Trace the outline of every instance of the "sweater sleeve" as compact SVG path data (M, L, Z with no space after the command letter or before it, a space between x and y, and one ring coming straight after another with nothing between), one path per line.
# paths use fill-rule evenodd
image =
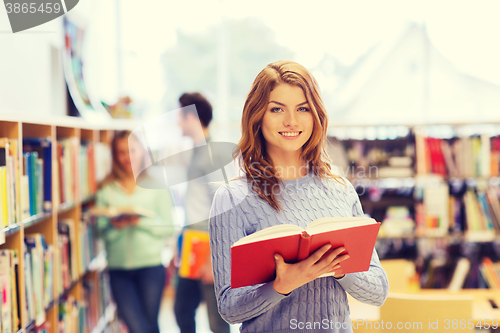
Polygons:
M123 232L119 230L115 229L107 217L97 217L96 227L98 236L108 242L113 242L120 238L123 234ZM108 207L109 205L107 196L107 192L105 188L103 188L96 192L96 207L103 206Z
M373 305L380 306L384 303L388 295L389 287L387 276L380 263L376 249L374 247L369 269L368 271L355 273L350 273L341 278L336 280L352 297L361 302ZM347 180L348 190L348 196L350 199L353 216L363 216L364 214L359 198L353 186Z
M167 191L169 190L149 190L152 191L152 196L155 203L154 207L156 208L154 210L157 214L155 219L142 217L139 222L139 224L135 228L148 233L157 238L164 238L173 235L173 224L172 213L173 207L171 197Z
M233 289L230 287L231 281L231 245L245 235L244 228L245 215L238 206L232 206L235 201L229 188L224 185L219 187L215 194L210 214L209 227L210 242L214 277L214 283L219 313L223 319L232 324L245 322L268 311L289 295L285 296L276 292L273 287L271 282L264 284Z

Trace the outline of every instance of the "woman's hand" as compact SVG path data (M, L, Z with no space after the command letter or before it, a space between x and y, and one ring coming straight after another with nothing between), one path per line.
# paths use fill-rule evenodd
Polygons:
M340 268L340 263L350 257L346 254L342 255L339 254L345 250L344 246L337 248L323 258L321 257L331 248L331 244L325 244L306 259L294 264L289 264L285 263L281 255L275 253L276 269L276 278L273 282L273 286L276 291L281 294L288 294L297 288L316 279L321 275L325 273L331 272ZM339 278L344 275L334 275L334 277Z
M135 215L123 215L117 218L111 218L110 221L114 228L119 229L130 226L136 226L139 222L139 216Z

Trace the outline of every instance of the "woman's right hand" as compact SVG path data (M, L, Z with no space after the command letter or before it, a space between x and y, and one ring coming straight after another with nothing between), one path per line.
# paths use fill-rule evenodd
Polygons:
M326 244L317 250L311 255L308 258L294 264L289 264L285 263L281 255L275 253L276 269L276 278L273 282L273 286L276 292L286 295L290 293L295 289L314 280L325 273L331 272L340 268L340 263L350 257L346 254L342 255L339 254L345 250L344 246L337 248L323 258L323 255L330 250L332 244Z

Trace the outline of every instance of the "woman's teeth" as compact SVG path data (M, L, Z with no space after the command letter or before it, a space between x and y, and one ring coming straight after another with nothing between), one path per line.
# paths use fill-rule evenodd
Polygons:
M293 137L298 135L301 133L299 132L280 132L281 135L289 137Z

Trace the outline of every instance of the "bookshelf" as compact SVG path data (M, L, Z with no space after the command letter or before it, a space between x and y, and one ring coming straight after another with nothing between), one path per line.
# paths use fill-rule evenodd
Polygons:
M333 160L345 160L339 171L349 178L357 190L365 212L382 222L377 248L382 259L407 258L415 261L420 276L421 288L444 288L454 274L458 261L463 258L468 259L470 263L464 284L465 288L486 288L494 286L500 287L500 267L497 263L500 259L500 190L500 122L481 122L476 123L394 124L345 124L337 123L329 129L330 142L336 148ZM392 206L399 207L389 212Z
M17 258L10 261L13 269L17 259L17 275L12 269L9 274L0 275L0 281L4 281L6 275L11 277L10 284L0 284L0 288L8 289L14 278L17 290L10 289L18 304L18 326L14 308L9 316L12 320L13 332L68 332L82 332L90 333L111 332L110 325L116 321L116 309L110 300L109 289L105 286L106 276L105 271L106 265L105 252L95 242L89 220L82 217L82 213L95 202L95 166L101 164L107 156L91 151L97 146L109 148L114 130L132 129L139 125L131 120L119 120L103 124L91 124L77 118L28 115L9 113L0 113L0 138L6 138L10 148L11 154L3 166L7 179L16 178L15 182L3 184L5 189L10 184L13 191L0 194L0 204L6 201L6 205L0 207L0 213L7 212L2 216L0 234L0 250L15 250ZM37 196L50 184L50 197L43 195L43 202L33 202L28 194L32 189L32 184L23 184L22 178L27 166L26 148L22 142L28 142L34 138L47 138L52 143L37 162L37 179L42 175L45 181L50 173L49 181L38 187ZM34 257L41 255L37 272L41 272L42 308L35 307L35 319L30 313L27 296L36 292L27 292L27 287L35 282ZM72 145L70 149L62 151L73 154L72 167L67 177L61 176L60 167L67 168L66 160L59 161L59 143ZM72 234L66 244L60 223L66 223ZM30 247L27 238L43 239L43 247ZM38 211L25 211L26 203L26 199L31 207L38 205ZM61 260L68 248L72 253L65 261ZM85 186L90 177L94 177L94 186ZM99 161L89 161L86 156L100 157ZM31 280L26 273L28 266L33 270ZM74 274L63 275L66 269L71 270ZM72 179L71 186L66 186L68 179ZM70 276L70 280L62 282L65 276ZM30 257L25 256L25 250L31 253ZM71 267L65 267L64 263L69 263Z

